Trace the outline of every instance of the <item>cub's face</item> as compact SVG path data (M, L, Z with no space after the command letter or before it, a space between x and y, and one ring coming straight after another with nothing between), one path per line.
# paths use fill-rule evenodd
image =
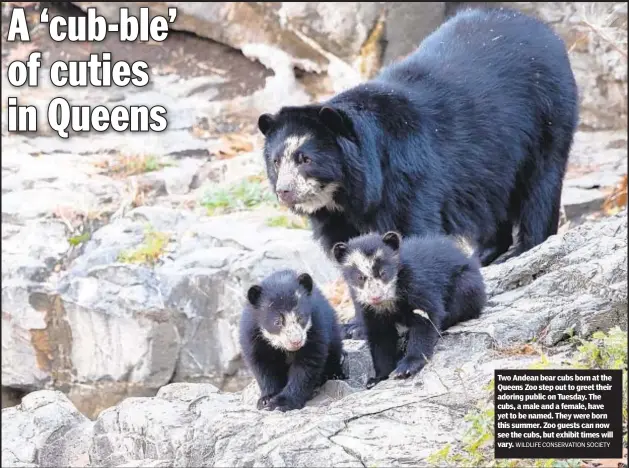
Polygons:
M390 310L394 307L397 293L397 280L399 268L399 257L398 253L401 240L400 234L393 232L388 232L382 236L377 234L369 234L352 239L347 243L336 243L333 248L333 254L342 269L344 278L353 291L355 299L362 304L380 311Z
M274 347L285 351L294 352L302 348L306 343L309 330L312 324L311 311L311 297L313 286L312 278L306 273L296 276L287 273L276 275L259 285L250 286L247 297L256 314L257 321L263 337Z
M258 121L258 128L265 135L264 156L268 178L281 204L300 214L312 214L324 208L333 211L341 211L342 208L336 199L343 184L343 154L337 143L338 131L343 131L337 127L343 124L343 117L335 111L329 108L304 107L286 109L275 115L267 114L261 115Z

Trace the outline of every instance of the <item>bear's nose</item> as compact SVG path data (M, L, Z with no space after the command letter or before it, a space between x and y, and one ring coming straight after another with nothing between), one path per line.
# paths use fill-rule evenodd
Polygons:
M382 296L378 295L375 295L371 297L371 302L375 304L380 304L378 303L382 302Z
M293 191L288 189L279 189L276 193L280 202L287 205L291 205L294 204L295 200L295 195Z

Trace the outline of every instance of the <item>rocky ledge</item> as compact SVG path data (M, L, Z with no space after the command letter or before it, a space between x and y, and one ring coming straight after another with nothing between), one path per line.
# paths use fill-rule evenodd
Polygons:
M26 395L20 405L2 410L2 466L393 466L428 466L427 456L450 442L457 444L464 432L463 416L486 395L484 388L493 376L494 369L526 367L540 357L512 351L534 340L542 345L555 363L571 352L565 339L572 335L587 337L597 330L608 330L615 326L627 330L627 212L582 225L548 239L543 245L503 264L483 268L490 298L486 312L478 319L453 327L444 335L430 364L416 377L407 381L385 381L369 391L362 388L372 366L364 341L346 341L350 378L347 382L329 381L305 409L286 413L259 411L253 406L258 388L253 383L240 393L223 393L211 384L178 383L162 386L155 397L131 397L102 412L94 422L82 415L62 392L43 390Z

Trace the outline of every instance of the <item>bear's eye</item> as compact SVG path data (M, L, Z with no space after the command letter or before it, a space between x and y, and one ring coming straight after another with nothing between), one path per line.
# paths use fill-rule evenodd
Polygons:
M279 158L275 158L273 161L274 167L277 168L279 167L280 162Z
M366 279L366 276L361 273L358 273L357 275L357 279L360 284L364 283Z
M280 327L284 324L284 318L281 314L279 317L277 317L274 323L275 326Z
M298 164L309 164L311 161L312 160L301 152L298 152L296 156L296 157Z

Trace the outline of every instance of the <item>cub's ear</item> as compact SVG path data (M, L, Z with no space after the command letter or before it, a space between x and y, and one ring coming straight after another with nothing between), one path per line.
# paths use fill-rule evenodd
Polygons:
M262 289L261 286L257 285L252 285L249 289L247 293L247 297L249 302L252 306L257 307L262 293Z
M328 127L333 133L350 137L352 128L350 119L347 116L343 111L325 106L319 111L319 117L322 123Z
M312 291L313 287L313 281L311 276L307 273L304 273L299 275L298 280L299 283L307 292L309 295Z
M265 113L260 115L258 119L258 129L263 135L267 135L270 130L275 122L274 118L270 113Z
M389 231L383 235L382 239L385 244L395 251L399 249L401 242L401 238L400 234L394 231Z
M344 260L347 254L347 244L342 242L335 243L332 249L333 255L336 260L338 263L342 263Z

